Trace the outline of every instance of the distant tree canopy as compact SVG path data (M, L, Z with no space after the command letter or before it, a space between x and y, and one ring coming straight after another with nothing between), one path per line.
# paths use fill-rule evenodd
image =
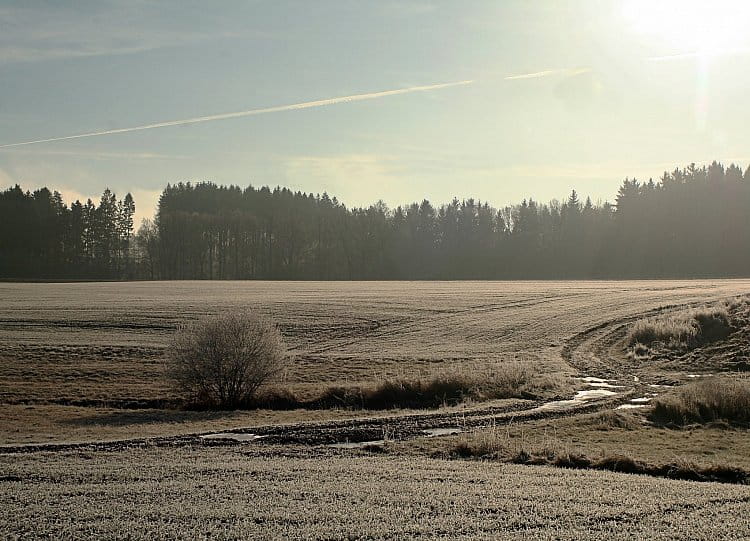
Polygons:
M109 188L105 190L97 206L90 199L84 204L77 200L68 208L57 191L52 192L47 188L42 188L32 193L23 191L17 186L0 193L0 215L2 222L0 229L0 276L7 278L89 278L112 279L133 277L130 259L135 202L129 193L119 202Z
M593 204L573 191L565 201L542 204L530 199L498 210L476 199L457 200L435 207L427 200L391 210L381 201L367 208L348 209L334 198L291 191L285 188L221 186L210 183L168 185L161 196L155 221L145 221L131 242L133 198L118 203L107 189L99 206L75 204L68 210L57 195L45 189L26 195L17 187L0 194L0 212L7 224L0 240L1 275L27 277L60 275L86 277L133 277L155 279L481 279L658 278L750 275L750 172L713 162L709 167L688 166L663 175L658 182L626 179L618 191L616 203Z

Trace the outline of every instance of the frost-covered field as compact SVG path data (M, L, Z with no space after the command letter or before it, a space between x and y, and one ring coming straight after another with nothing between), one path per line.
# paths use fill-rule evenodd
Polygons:
M147 404L174 396L163 374L162 353L177 325L207 313L240 309L256 310L271 316L279 325L296 358L281 384L304 396L328 385L369 382L392 376L416 377L442 371L482 371L492 364L518 360L531 362L540 373L581 374L581 367L571 365L562 355L564 347L581 332L607 322L612 326L657 307L713 300L750 292L749 280L722 280L716 281L552 282L183 282L0 284L0 443L51 441L176 434L180 432L347 416L351 412L255 412L215 414L158 410L122 411L122 403ZM114 410L104 402L121 403Z
M278 323L297 358L285 381L300 388L332 381L362 381L389 375L417 374L450 367L465 369L520 358L536 362L547 371L567 371L559 354L566 338L600 323L634 315L659 306L715 299L750 292L750 280L722 280L718 281L542 282L169 282L39 284L0 284L0 401L58 398L159 398L170 392L162 383L160 356L177 324L204 314L226 310L249 309L269 314Z
M102 401L148 401L172 396L163 376L161 355L176 325L204 314L241 308L265 312L278 323L297 358L282 384L301 392L332 383L366 382L393 375L419 375L447 369L480 370L490 364L527 360L544 372L579 375L611 371L621 384L641 369L640 385L646 385L650 370L616 355L618 339L641 314L662 307L708 302L750 292L750 281L313 283L213 282L52 284L0 284L0 443L90 441L172 435L245 426L354 417L362 412L337 410L311 411L196 412L108 407ZM187 438L159 448L144 440L110 446L0 454L0 535L24 538L325 538L329 539L430 537L568 539L740 539L750 537L750 486L675 481L631 475L434 458L407 445L388 456L316 446L254 444L225 447L205 446ZM667 430L656 433L610 428L592 440L593 427L572 418L549 425L552 435L586 449L621 450L617 437L666 447L652 458L662 460L697 444L694 436L680 444ZM707 452L731 445L728 434L712 428L697 432ZM539 438L551 439L542 419ZM517 432L533 431L534 423L513 428ZM742 438L745 430L737 429L731 437Z
M528 538L537 539L738 539L750 537L750 521L746 512L750 503L750 487L662 480L639 476L474 462L374 456L270 456L241 450L180 448L123 451L115 453L37 455L1 457L0 531L30 538L105 538L152 539L156 538L267 539L390 539L445 537L476 539Z

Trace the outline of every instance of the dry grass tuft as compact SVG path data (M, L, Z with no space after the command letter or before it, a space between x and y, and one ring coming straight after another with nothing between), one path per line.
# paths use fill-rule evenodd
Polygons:
M627 337L627 344L635 349L633 354L642 356L648 353L648 349L652 344L659 343L675 348L693 348L705 343L713 342L725 338L732 330L728 305L721 306L687 310L671 314L643 319L636 322L632 327Z
M440 456L468 458L497 459L521 464L544 463L556 456L569 453L569 449L553 435L547 437L546 430L544 439L535 446L532 453L523 435L519 441L514 440L507 426L502 429L493 426L488 429L461 434L449 448Z
M530 365L519 363L508 363L499 365L483 374L471 374L459 372L449 372L432 376L424 379L412 378L395 378L385 380L372 386L330 387L315 402L318 407L337 407L369 409L415 408L435 408L448 405L454 405L467 401L480 401L496 399L521 398L536 399L544 395L557 395L570 391L571 383L564 377L537 374Z
M535 399L565 395L574 388L570 380L560 375L541 375L526 363L499 364L480 373L473 373L454 371L440 373L421 378L415 377L389 378L370 385L336 385L323 389L315 396L305 399L300 398L291 391L280 387L262 389L254 400L245 404L246 408L280 409L329 409L333 408L379 410L399 408L406 409L436 408L455 405L468 401L482 401L514 398Z
M447 451L447 456L454 456L464 458L478 457L479 458L494 458L499 459L507 456L511 445L508 435L493 426L491 429L471 433L463 434L457 438L456 443Z
M740 425L750 425L750 381L733 379L726 377L717 377L703 380L683 386L672 394L656 399L649 417L653 421L659 424L672 425L683 425L695 423L710 423L723 422Z
M638 417L630 413L626 413L622 411L611 410L607 410L593 415L591 419L591 423L597 430L607 430L613 428L617 428L629 430L634 430L640 428L642 424Z

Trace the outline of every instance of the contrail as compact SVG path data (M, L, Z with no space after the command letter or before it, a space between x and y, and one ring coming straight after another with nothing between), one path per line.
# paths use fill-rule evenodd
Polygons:
M646 60L650 62L661 62L668 61L699 57L700 53L696 51L697 52L688 52L657 56L646 57Z
M504 77L504 80L517 80L530 79L544 77L551 75L560 74L577 75L591 71L591 68L560 68L556 69L551 69L537 72L527 73L515 75L511 75Z
M416 86L405 88L347 96L293 104L235 112L211 115L186 119L168 121L132 127L65 136L0 145L0 148L8 148L43 143L131 132L173 126L190 124L270 113L305 109L367 100L408 93L436 90L456 86L472 84L473 80L460 81L422 86Z

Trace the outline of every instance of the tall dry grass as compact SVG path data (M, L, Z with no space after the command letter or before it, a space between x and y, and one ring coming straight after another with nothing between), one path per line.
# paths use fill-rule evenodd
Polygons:
M523 439L519 442L513 440L506 431L493 427L486 430L462 435L448 448L447 453L436 453L435 457L470 458L486 460L495 460L519 464L552 466L571 469L587 469L647 475L675 479L746 484L750 478L750 472L730 465L698 464L687 461L677 461L661 464L650 463L622 453L603 453L598 457L591 457L574 450L554 436L545 438L537 445L529 445ZM628 430L635 427L636 422L630 415L614 412L601 420L605 423L615 422L617 426L627 425ZM620 418L615 420L613 415Z
M692 348L702 344L715 341L726 337L732 331L729 309L725 304L720 306L699 308L639 320L632 326L626 340L628 345L634 347L650 346L656 343L661 343L670 347Z
M520 398L532 399L551 394L558 395L567 392L571 389L571 383L563 376L539 374L531 365L524 363L503 363L479 373L455 371L442 373L422 378L390 378L371 385L330 387L316 400L320 406L371 409L411 408L434 408L446 405L454 405L468 401L483 401L495 399Z
M750 425L750 380L744 379L740 380L727 377L716 377L703 380L683 386L673 393L654 400L650 418L654 422L661 424L683 425L697 423L708 423L718 421L726 422L731 424Z
M574 384L567 378L558 374L542 374L529 363L519 362L508 362L495 365L479 372L453 370L421 377L395 377L364 385L342 385L326 387L316 396L302 401L287 389L270 389L260 395L253 407L276 409L311 408L315 409L336 408L377 410L398 408L413 409L433 408L456 405L465 402L515 398L532 399L555 397L570 394Z

